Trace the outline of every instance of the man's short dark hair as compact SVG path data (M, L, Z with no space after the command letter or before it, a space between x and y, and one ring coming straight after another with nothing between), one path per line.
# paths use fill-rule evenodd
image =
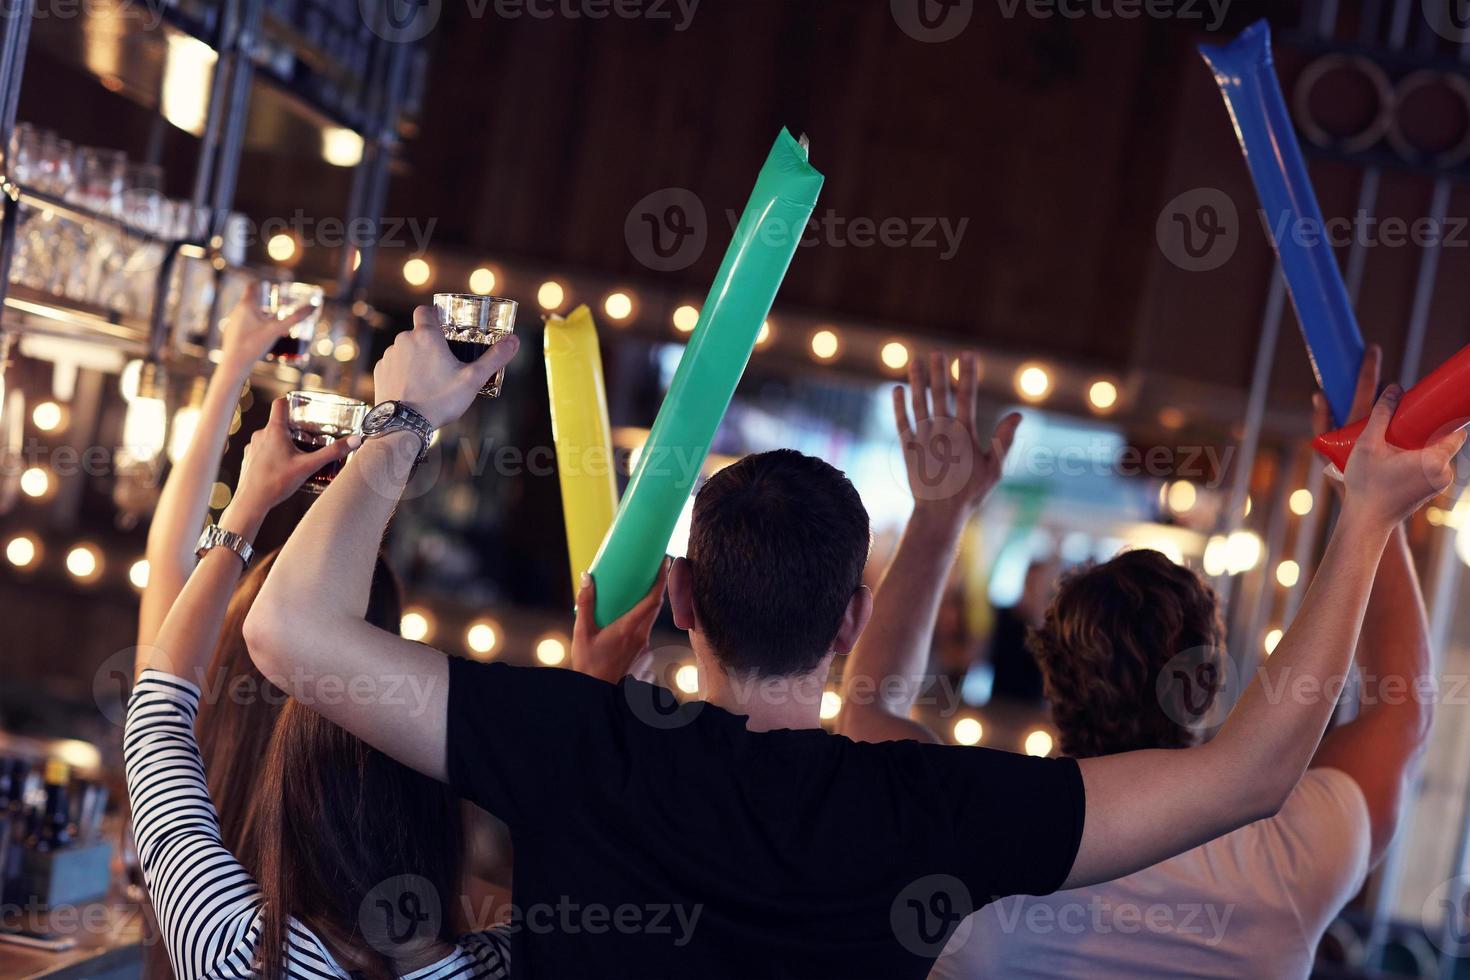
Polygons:
M790 449L751 455L713 475L696 496L688 551L694 604L702 629L727 672L763 676L790 676L811 672L828 652L850 601L861 584L870 544L868 515L856 490L842 472L823 461Z

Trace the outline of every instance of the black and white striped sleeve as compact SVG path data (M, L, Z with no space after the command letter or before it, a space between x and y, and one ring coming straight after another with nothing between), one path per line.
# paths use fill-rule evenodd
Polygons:
M222 845L217 815L208 791L194 728L199 701L198 687L183 679L151 668L142 674L131 695L124 732L124 760L139 858L177 979L252 977L251 965L259 938L261 901L258 886L235 857Z

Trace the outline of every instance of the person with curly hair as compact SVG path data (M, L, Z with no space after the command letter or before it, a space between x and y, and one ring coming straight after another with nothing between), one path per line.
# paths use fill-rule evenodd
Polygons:
M1004 896L975 912L954 932L929 980L992 977L1308 977L1323 932L1387 850L1429 730L1433 676L1424 603L1402 526L1397 526L1381 554L1355 656L1362 680L1357 715L1327 733L1295 788L1276 812L1126 876L1040 897ZM1153 550L1133 550L1065 576L1040 626L1029 635L1064 754L1083 760L1102 760L1147 750L1193 750L1228 717L1250 678L1238 675L1229 658L1217 595L1199 575ZM927 660L934 608L955 551L934 545L959 536L932 531L932 507L919 511L876 598L871 625L846 666L840 731L862 741L937 740L907 714ZM1279 667L1280 653L1262 667L1260 684L1269 697L1335 699L1333 684L1299 686L1300 675ZM1354 415L1372 410L1381 355L1375 346L1364 360ZM1226 807L1230 772L1220 769L1218 790L1202 789L1204 803ZM851 696L863 687L902 692L883 701ZM1317 395L1317 427L1326 430L1326 405ZM912 452L924 435L901 425ZM914 371L910 383L924 399L925 378Z

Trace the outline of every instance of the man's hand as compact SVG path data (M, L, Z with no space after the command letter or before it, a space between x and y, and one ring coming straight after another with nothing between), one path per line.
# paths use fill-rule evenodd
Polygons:
M240 300L224 319L221 335L222 363L238 369L248 370L268 352L277 339L284 336L295 326L318 310L308 304L282 320L262 312L256 300L259 294L258 283L252 282Z
M519 348L519 340L512 334L494 345L478 360L466 364L459 361L450 350L431 308L421 305L414 311L414 329L400 333L374 370L375 396L377 402L401 401L424 415L435 429L458 419L469 407L488 380L514 357Z
M340 461L361 444L362 437L354 434L315 451L305 452L296 447L289 432L287 399L283 397L272 402L269 422L254 434L245 450L243 467L233 502L252 514L262 517L297 491L314 474L326 465Z
M976 354L965 351L959 359L959 381L951 400L950 375L945 354L933 352L927 373L920 359L910 365L908 399L901 385L893 389L894 409L910 486L918 509L933 509L965 517L977 510L1001 478L1004 461L1021 420L1020 413L1011 413L1001 420L987 441L977 430L976 409L978 375ZM908 412L912 404L912 422Z
M1382 348L1377 343L1367 346L1360 369L1349 417L1353 419L1366 418L1371 412L1376 398L1381 377ZM1325 395L1320 391L1313 394L1313 436L1320 436L1337 428L1333 421L1330 406ZM1337 478L1329 481L1336 492L1341 493L1344 483Z
M633 671L640 657L647 651L651 630L663 605L664 593L672 561L665 557L651 590L631 610L602 629L597 628L595 617L595 583L590 575L584 572L576 603L576 618L571 651L571 667L582 673L614 683Z
M1455 477L1455 457L1466 441L1465 430L1458 430L1417 451L1400 449L1389 444L1386 439L1388 425L1403 395L1403 389L1395 384L1388 387L1373 408L1367 424L1349 460L1344 479L1346 500L1344 512L1368 520L1372 527L1391 528L1406 519L1422 504L1451 486Z

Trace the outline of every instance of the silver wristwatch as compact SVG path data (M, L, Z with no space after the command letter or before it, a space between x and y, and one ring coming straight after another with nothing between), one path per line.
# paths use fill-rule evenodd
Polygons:
M403 402L389 400L375 406L367 415L362 423L361 434L366 439L380 437L396 431L410 431L421 438L421 448L414 465L421 464L427 456L434 431L427 418Z
M226 548L237 555L248 570L252 562L255 554L253 546L240 535L223 529L211 523L204 530L200 537L196 551L196 557L202 558L209 550L219 547Z

